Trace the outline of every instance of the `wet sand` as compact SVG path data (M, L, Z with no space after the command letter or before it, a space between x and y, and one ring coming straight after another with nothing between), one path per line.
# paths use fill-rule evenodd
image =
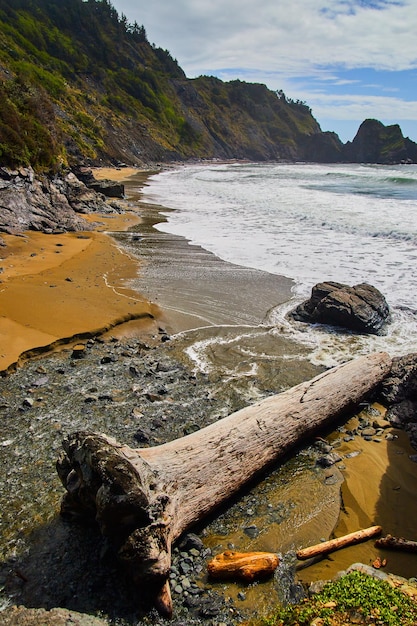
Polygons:
M161 307L167 330L172 333L208 326L264 323L270 309L290 299L293 281L285 277L240 266L224 261L199 246L191 244L183 237L161 232L153 227L167 220L160 212L166 213L170 210L158 205L142 203L139 191L142 181L133 174L125 183L128 196L139 203L140 225L140 243L130 249L140 255L141 271L133 283L135 288ZM121 234L118 238L128 250L130 245L128 236Z
M394 536L415 539L415 520L417 516L417 464L410 459L411 455L415 454L404 431L389 428L384 432L394 435L394 440L388 440L383 436L379 442L369 441L357 436L352 442L342 442L337 451L343 458L342 506L338 523L333 535L339 537L357 530L375 525L381 525L383 535L390 534ZM382 571L393 573L406 578L415 577L417 573L415 555L405 552L385 550L376 548L373 539L363 543L348 547L331 554L299 572L300 579L307 582L332 579L339 571L347 569L352 563L360 562L371 566L378 557L387 561Z

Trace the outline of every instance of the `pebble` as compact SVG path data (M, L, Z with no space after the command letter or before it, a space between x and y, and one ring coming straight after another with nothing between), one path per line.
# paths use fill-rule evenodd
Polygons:
M355 450L345 455L345 457L346 459L353 458L359 455L363 451L359 450Z
M332 452L334 453L327 454L317 459L317 464L322 467L329 467L337 463L342 460L342 458L339 454Z
M244 528L244 533L251 538L255 538L259 536L259 532L260 532L257 526L253 524Z
M368 437L372 437L376 435L376 429L372 427L368 427L364 429L360 432L361 436L365 438Z

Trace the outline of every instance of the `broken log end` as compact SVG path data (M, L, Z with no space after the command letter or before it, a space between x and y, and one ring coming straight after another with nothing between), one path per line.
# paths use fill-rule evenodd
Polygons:
M171 594L169 581L166 580L159 592L156 594L155 601L155 607L161 616L171 619L173 612L173 606Z
M400 537L400 538L387 534L387 535L376 540L375 546L379 548L399 550L409 552L417 552L417 541L412 540L408 540L404 538Z

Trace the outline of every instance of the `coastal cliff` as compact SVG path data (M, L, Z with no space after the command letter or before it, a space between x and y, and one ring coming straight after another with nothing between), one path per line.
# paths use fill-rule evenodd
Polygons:
M89 165L127 163L135 165L195 159L234 159L330 162L354 161L391 162L417 162L417 144L403 137L399 127L388 127L386 133L381 123L366 123L352 143L344 145L335 133L323 132L307 104L287 97L282 90L274 93L264 85L246 83L239 80L224 82L210 75L189 79L169 52L150 44L144 26L128 23L124 15L120 16L108 0L65 0L65 11L60 0L0 0L0 163L10 167L31 166L35 169L54 170L82 163Z

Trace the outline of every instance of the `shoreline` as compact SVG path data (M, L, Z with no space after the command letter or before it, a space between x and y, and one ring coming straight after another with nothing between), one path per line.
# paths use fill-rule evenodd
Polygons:
M3 235L6 247L1 250L0 316L0 372L15 367L24 360L72 343L80 339L100 335L119 325L135 319L137 328L146 335L152 336L158 333L159 308L126 284L136 276L140 264L137 259L120 249L112 237L102 231L123 231L138 223L139 218L129 206L123 213L106 215L94 213L84 216L87 222L95 224L95 230L52 234L29 231L16 235ZM123 180L127 171L119 171ZM144 180L150 172L143 172Z
M93 232L56 235L26 234L15 239L15 254L1 276L5 281L0 287L11 286L5 297L10 304L13 293L20 295L17 301L21 315L41 319L48 334L69 322L63 312L72 311L71 323L82 324L106 317L109 311L139 314L138 321L126 322L127 317L119 317L122 325L112 328L106 337L138 337L141 332L157 338L160 322L176 333L193 328L201 340L201 321L207 322L209 328L224 333L222 322L225 318L232 324L261 324L270 300L277 305L277 298L287 298L292 283L289 279L239 267L221 260L183 238L158 232L153 226L165 218L159 211L168 209L145 203L133 211L128 208L140 203L140 186L152 172L132 171L127 185L138 192L138 200L129 196L126 214L106 216L89 215L87 219L101 222ZM19 408L21 419L25 419L45 437L43 417L52 402L48 397L48 385L54 398L58 392L55 377L65 372L65 386L74 376L71 411L60 413L57 425L52 419L51 439L59 439L66 430L74 428L74 405L78 400L78 414L83 428L95 411L106 423L98 422L100 431L109 432L118 427L122 438L138 429L139 437L148 436L154 446L165 427L172 437L175 429L194 427L197 414L203 426L212 408L211 397L217 401L216 420L228 406L216 382L205 392L201 379L195 384L188 375L187 384L193 385L189 398L180 393L185 379L167 382L169 393L149 402L144 395L149 385L152 392L173 375L162 356L155 357L144 369L144 354L138 354L136 343L112 343L96 342L97 356L90 362L90 375L75 377L88 360L76 361L64 353L53 355L71 363L59 368L53 366L43 372L43 383L32 363L27 368L33 372L24 380L34 402L30 409ZM358 437L351 443L342 439L336 447L344 460L343 508L334 532L338 535L381 521L385 530L398 534L402 518L412 521L417 513L415 491L416 466L411 463L405 433L399 433L398 443L383 440L370 442ZM375 555L374 547L369 543L356 546L298 572L298 578L305 582L332 577L346 565L356 561L371 562ZM266 584L248 588L245 602L238 597L239 587L228 588L227 595L234 597L237 605L249 609L257 604L262 594L268 599L273 590ZM246 524L256 522L261 530L258 548L268 533L252 513L253 504L249 497L237 518ZM226 549L231 538L215 533L204 539L217 551L222 540ZM288 361L281 370L274 364L277 375L270 385L274 390L291 367ZM255 543L239 527L238 546L251 550ZM171 392L179 394L179 413L174 418ZM30 429L21 429L16 436L39 440ZM35 287L40 310L36 311L31 299L30 287ZM271 534L271 549L275 551L281 540ZM176 340L162 347L172 356ZM117 361L122 372L117 383L114 375ZM224 518L219 511L217 528L224 529ZM388 572L391 563L408 557L389 556ZM132 408L127 410L125 397L132 394ZM305 482L296 498L305 499ZM67 401L68 391L66 387L62 392L62 405ZM276 348L281 354L289 355L281 343ZM44 351L59 346L61 339L55 344L47 344ZM126 358L132 366L126 378ZM202 394L188 412L188 404ZM6 439L4 450L8 451L11 439ZM111 364L105 377L101 378L107 364ZM294 530L289 528L286 538L291 538ZM121 176L127 170L118 170L114 175ZM48 464L56 452L48 453ZM266 356L271 360L270 342ZM233 377L223 378L226 386ZM323 510L323 501L319 497L317 502ZM19 328L34 330L20 323ZM22 449L29 449L29 444L22 444ZM242 393L238 401L247 400ZM249 376L245 385L251 387ZM149 414L147 422L142 411ZM129 251L129 241L135 250ZM277 511L282 502L276 501ZM363 476L369 477L363 485ZM253 362L252 352L248 361Z
M161 308L163 322L170 334L210 326L235 325L258 325L264 323L271 309L291 299L294 281L287 277L231 263L220 258L200 246L192 244L185 237L159 231L156 226L168 220L163 214L172 210L167 207L141 201L140 179L134 175L125 181L129 199L138 205L140 243L133 247L123 233L115 234L125 247L140 259L141 271L130 285Z
M133 168L99 168L92 171L98 180L107 178L124 183L128 191L125 212L121 214L106 214L90 213L83 216L86 221L94 224L94 230L53 234L29 231L14 235L3 235L5 246L1 251L0 266L0 372L7 372L26 360L94 336L110 334L116 337L143 336L152 341L160 337L160 323L171 333L207 326L227 324L262 324L268 309L290 299L292 280L228 263L199 247L191 245L186 239L159 232L154 226L165 219L161 212L165 207L140 202L142 188L154 171ZM139 224L142 229L140 246L130 254L126 245L117 239ZM196 264L188 265L190 251ZM194 293L201 294L197 302Z

